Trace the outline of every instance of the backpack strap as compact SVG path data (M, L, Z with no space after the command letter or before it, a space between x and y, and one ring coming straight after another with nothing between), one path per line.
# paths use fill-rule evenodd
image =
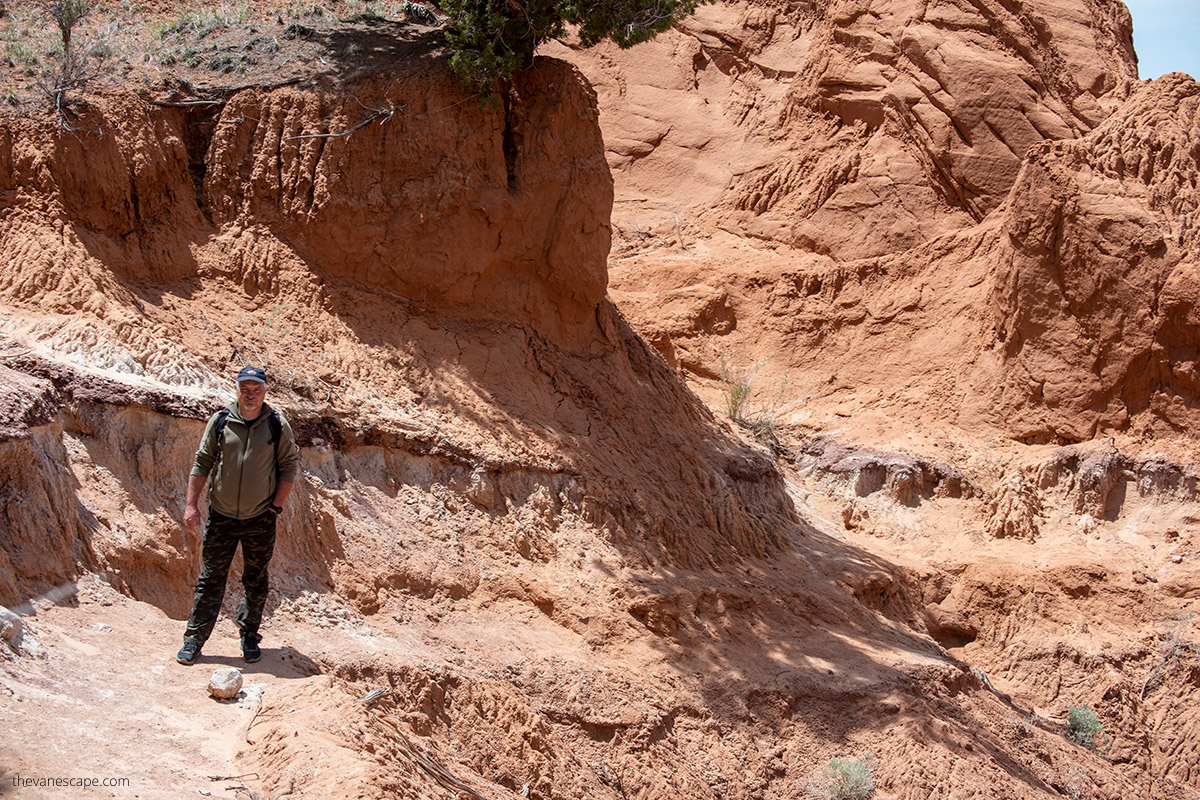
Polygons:
M279 448L282 437L282 422L278 411L273 410L271 414L268 418L271 436L270 441L273 446L275 458L276 484L278 487L279 481L280 470L279 463Z
M215 414L217 419L213 434L215 440L214 445L215 458L214 469L219 465L222 454L223 440L223 434L230 412L228 408L223 408Z
M273 410L268 419L268 423L270 427L271 433L270 443L277 446L282 436L282 425L281 418L278 411Z

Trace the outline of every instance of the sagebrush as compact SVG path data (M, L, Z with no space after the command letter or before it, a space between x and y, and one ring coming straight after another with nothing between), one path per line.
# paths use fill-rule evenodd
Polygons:
M1067 718L1068 728L1068 737L1073 741L1088 749L1098 749L1106 743L1102 724L1094 711L1086 706L1073 706L1069 709Z
M873 775L874 757L872 753L867 752L856 758L832 758L822 774L823 781L819 784L810 783L808 787L808 796L822 800L867 800L873 796L875 788Z

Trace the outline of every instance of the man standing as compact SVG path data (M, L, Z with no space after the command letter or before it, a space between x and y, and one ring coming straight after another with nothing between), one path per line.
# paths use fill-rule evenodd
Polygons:
M239 542L242 546L244 599L237 615L244 661L253 663L261 659L259 628L268 592L268 565L274 549L276 520L293 487L299 464L299 451L289 424L265 402L267 387L265 370L247 365L237 374L237 402L213 415L208 422L188 480L184 525L188 532L196 536L201 520L198 502L210 474L209 513L202 540L202 569L196 585L193 606L177 661L188 666L194 663L217 620L224 594L228 572Z

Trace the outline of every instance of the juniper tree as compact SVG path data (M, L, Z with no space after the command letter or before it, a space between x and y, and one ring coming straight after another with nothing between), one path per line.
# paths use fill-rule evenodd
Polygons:
M488 95L501 91L516 72L532 63L534 53L541 43L563 35L569 26L575 26L582 46L589 47L608 39L624 49L643 42L666 30L676 21L690 15L703 0L438 0L438 6L447 16L446 41L453 51L451 65L463 80Z

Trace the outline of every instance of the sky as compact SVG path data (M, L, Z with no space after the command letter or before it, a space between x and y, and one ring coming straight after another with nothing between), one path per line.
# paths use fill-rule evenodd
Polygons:
M1139 58L1138 71L1141 79L1155 79L1168 72L1177 71L1184 72L1200 80L1200 0L1124 0L1132 15L1134 46Z

